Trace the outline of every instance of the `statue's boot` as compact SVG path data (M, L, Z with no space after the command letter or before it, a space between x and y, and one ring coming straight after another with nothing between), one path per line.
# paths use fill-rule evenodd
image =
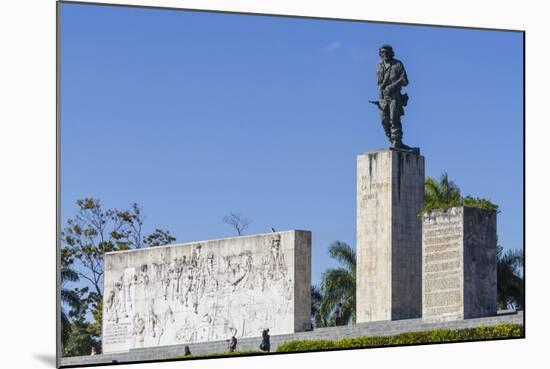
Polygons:
M412 150L411 147L408 146L403 143L401 139L397 139L392 141L392 145L391 147L395 149L406 150Z

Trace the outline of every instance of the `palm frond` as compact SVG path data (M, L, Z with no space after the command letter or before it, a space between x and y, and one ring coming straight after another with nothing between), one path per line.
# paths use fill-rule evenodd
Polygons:
M355 298L356 284L355 275L342 266L338 268L329 269L322 274L321 281L321 290L323 294L323 299L320 305L319 310L320 314L326 317L330 317L334 312L338 304ZM355 310L355 303L350 303L348 308ZM344 315L346 312L344 308Z
M330 294L345 295L349 294L349 292L355 288L355 276L353 275L347 270L341 267L329 269L322 274L321 279L321 290L324 295Z
M425 201L428 202L435 202L433 203L440 201L441 197L441 191L439 185L437 181L430 177L428 177L425 182Z
M329 255L333 258L340 262L347 270L355 275L356 267L356 253L354 249L346 243L339 241L334 241L329 247Z
M508 250L508 252L504 253L502 247L499 246L497 252L497 303L499 307L503 309L514 308L518 309L523 307L524 303L523 268L523 250Z
M457 202L459 202L461 198L460 191L459 187L452 181L450 181L447 173L445 172L441 176L439 185L442 197L441 200L444 204L446 204L450 206Z
M311 291L310 289L311 297L311 313L312 317L314 317L317 310L318 310L323 298L323 295L319 287L315 285L311 285Z
M461 206L462 200L459 187L452 181L450 181L447 173L443 173L438 181L428 177L425 182L425 201L424 208L427 209L448 208L454 206Z

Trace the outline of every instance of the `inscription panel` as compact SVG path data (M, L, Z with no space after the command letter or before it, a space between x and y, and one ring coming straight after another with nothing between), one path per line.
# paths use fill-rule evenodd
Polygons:
M422 237L423 257L423 318L430 320L445 320L462 319L464 311L463 298L463 213L462 208L452 208L445 211L432 211L423 216L423 233Z

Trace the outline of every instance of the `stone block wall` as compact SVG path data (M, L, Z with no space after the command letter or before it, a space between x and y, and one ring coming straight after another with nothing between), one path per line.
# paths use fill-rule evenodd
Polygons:
M422 280L423 300L422 315L424 320L447 321L496 315L497 310L496 301L497 284L496 275L496 213L474 208L456 207L445 210L434 210L423 215L423 275Z
M422 308L421 276L422 272L422 224L420 215L424 199L424 157L416 153L406 153L387 149L360 154L357 159L357 322L363 322L417 318L421 316Z
M489 212L479 209L464 207L464 319L493 316L497 313L497 221L496 212Z

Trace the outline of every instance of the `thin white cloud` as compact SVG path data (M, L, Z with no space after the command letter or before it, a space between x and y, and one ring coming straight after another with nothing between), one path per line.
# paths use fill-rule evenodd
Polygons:
M324 47L324 50L328 52L332 52L338 49L342 46L340 42L341 41L335 40L337 41L333 41Z

